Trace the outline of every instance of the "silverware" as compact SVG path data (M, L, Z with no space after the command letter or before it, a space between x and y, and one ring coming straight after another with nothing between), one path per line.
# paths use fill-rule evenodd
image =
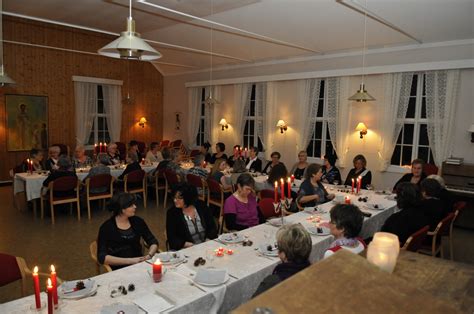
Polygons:
M239 278L229 273L228 272L228 276L234 279L239 280Z
M259 252L257 252L257 256L259 256L270 260L274 261L274 259L270 257Z
M224 245L227 246L227 243L224 242L220 240L216 239L212 240L216 242Z
M195 287L202 291L202 292L207 293L207 291L198 285L193 281L189 279L189 281L188 281L190 285Z

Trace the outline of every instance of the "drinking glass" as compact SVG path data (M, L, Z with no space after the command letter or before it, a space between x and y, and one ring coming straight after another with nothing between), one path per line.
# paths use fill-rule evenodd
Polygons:
M370 191L374 189L372 188L374 188L372 184L367 184L366 187L367 190Z
M206 257L209 262L209 265L211 268L215 257L215 251L211 249L207 250L206 251Z
M334 180L333 183L335 185L339 185L339 181L338 180Z

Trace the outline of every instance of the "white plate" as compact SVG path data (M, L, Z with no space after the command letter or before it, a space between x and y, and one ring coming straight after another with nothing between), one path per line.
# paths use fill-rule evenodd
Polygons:
M259 250L259 252L267 256L276 257L278 257L278 248L274 245L270 245L272 246L272 250L268 250L268 246L271 244L267 244L265 245L260 245Z
M278 227L282 226L282 221L281 217L276 218L268 219L267 222L271 225ZM283 222L284 224L284 219Z
M382 210L386 208L382 205L380 204L376 204L368 203L365 205L368 209L373 210Z
M223 234L218 237L218 240L224 243L231 243L231 244L235 243L239 243L244 241L244 237L241 235L237 233L225 233L227 234Z
M174 264L182 262L184 260L184 256L182 255L178 252L160 252L162 253L155 254L155 255L151 260L152 263L156 261L159 258L162 263L165 264Z
M135 314L139 312L139 307L134 304L127 304L116 303L109 305L105 305L101 308L100 313L101 314L115 314L120 312L127 313Z
M229 276L227 270L223 269L211 268L202 268L197 271L193 280L197 284L207 286L217 286L221 285L225 283L229 280Z
M307 228L308 232L313 235L321 236L325 236L330 235L330 230L328 228L324 227L319 227L323 231L322 233L318 232L317 229L318 227L315 226L310 226L308 227Z
M88 279L82 281L84 282L85 288L80 290L68 293L63 293L73 290L76 286L76 285L79 280L73 281L67 281L62 283L58 288L58 297L66 299L79 299L87 297L95 293L98 287L94 280Z

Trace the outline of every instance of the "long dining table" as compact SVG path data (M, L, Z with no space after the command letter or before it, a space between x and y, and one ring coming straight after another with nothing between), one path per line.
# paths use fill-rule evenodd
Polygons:
M142 304L143 300L154 301L155 307L148 309L149 313L169 312L174 313L225 313L237 307L250 299L260 283L265 277L271 274L276 265L280 262L278 257L273 257L261 254L258 249L275 240L278 227L268 222L237 232L254 243L251 247L240 244L225 244L217 240L212 240L181 250L187 262L174 267L165 267L166 271L161 282L155 284L150 275L152 267L148 262L144 262L96 276L92 278L99 286L96 295L78 300L63 300L61 310L66 313L100 313L102 308L116 303L125 304ZM372 215L365 218L361 234L363 238L369 237L379 230L387 218L397 210L393 196L371 191L361 191L362 197L367 197L368 202L360 201L361 195L354 195L330 186L328 192L350 197L352 203L359 206L363 211ZM284 217L284 224L300 223L307 228L329 221L329 211L335 203L329 202L318 206L318 210L313 212L306 210ZM228 270L229 279L226 283L213 287L198 285L193 283L193 278L199 267L210 267ZM310 257L312 263L319 261L333 240L331 235L312 235L312 251ZM35 297L32 295L0 305L0 313L28 313ZM127 286L131 283L135 285L135 291L115 298L110 297L110 288L119 285ZM209 254L220 247L230 248L235 252L231 255L225 254L221 257L214 257L212 261L208 259ZM207 260L206 265L195 267L194 262L199 256ZM368 208L367 204L377 204L379 209ZM43 300L47 299L43 292ZM141 313L146 312L140 309Z

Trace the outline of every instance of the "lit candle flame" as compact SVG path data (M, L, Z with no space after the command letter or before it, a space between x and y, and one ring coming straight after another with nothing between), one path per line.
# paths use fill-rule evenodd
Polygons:
M38 274L38 269L39 271L38 266L35 266L33 270L33 274L36 275Z
M50 267L52 273L55 273L55 267L56 266L52 265Z
M158 257L154 263L156 265L161 265L161 261Z
M52 288L52 282L50 278L48 278L47 282L47 286L48 288Z

